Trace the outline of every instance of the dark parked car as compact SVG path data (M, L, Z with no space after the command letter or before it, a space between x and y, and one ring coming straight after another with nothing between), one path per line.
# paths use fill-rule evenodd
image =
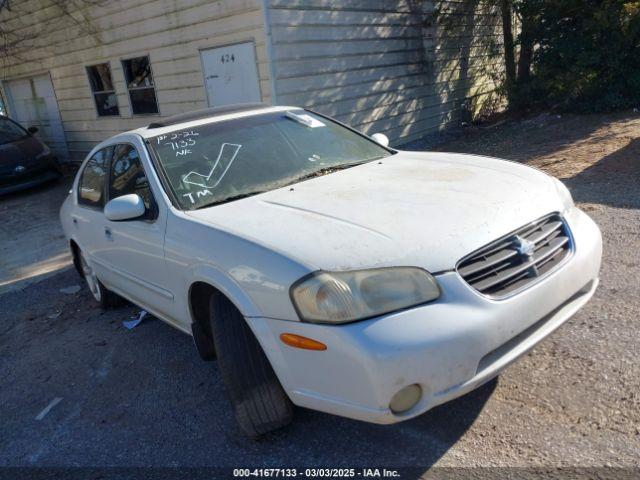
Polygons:
M37 131L37 127L31 127L27 130L14 121L0 114L0 195L37 185L61 177L61 171L59 163L48 147L34 136Z

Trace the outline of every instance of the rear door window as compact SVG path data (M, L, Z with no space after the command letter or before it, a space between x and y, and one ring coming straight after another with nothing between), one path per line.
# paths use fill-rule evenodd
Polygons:
M102 209L104 207L105 195L105 186L110 159L113 152L113 147L108 147L95 153L86 164L81 176L78 189L78 203L85 206Z
M138 194L143 200L148 211L151 207L151 194L149 183L138 152L132 145L126 144L120 144L115 147L111 164L111 174L109 186L109 198L112 199L129 194Z

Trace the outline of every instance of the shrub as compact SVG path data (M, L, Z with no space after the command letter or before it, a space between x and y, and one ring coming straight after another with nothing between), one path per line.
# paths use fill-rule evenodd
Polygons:
M584 112L589 111L603 111L640 106L640 1L615 0L537 0L530 2L523 0L523 4L536 4L535 12L527 11L536 18L532 23L531 37L535 46L531 77L527 81L517 83L512 97L515 107L536 105L558 109Z

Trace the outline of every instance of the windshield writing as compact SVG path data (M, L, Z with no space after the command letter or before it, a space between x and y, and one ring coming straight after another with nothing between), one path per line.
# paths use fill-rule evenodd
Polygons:
M284 186L320 171L327 172L390 155L389 151L375 143L329 120L301 110L287 112L270 113L230 121L207 124L159 135L149 140L174 194L181 207L188 210L204 207Z

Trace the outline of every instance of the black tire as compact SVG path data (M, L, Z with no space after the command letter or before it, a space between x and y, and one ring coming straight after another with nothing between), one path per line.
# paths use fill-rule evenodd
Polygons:
M285 427L293 420L293 405L283 389L262 349L242 315L232 303L221 294L213 294L210 300L210 321L220 373L225 389L234 409L237 420L242 431L248 436L255 439L267 433Z
M52 164L55 172L59 174L59 178L61 178L64 174L62 166L58 158L56 157L52 159Z
M87 261L82 251L78 250L79 261L81 274L85 280L90 293L102 309L107 309L116 308L122 305L123 303L122 297L107 289L98 278L90 265Z
M122 297L108 289L98 280L99 286L102 292L102 296L99 304L101 308L106 310L110 309L114 309L122 307L126 303Z

